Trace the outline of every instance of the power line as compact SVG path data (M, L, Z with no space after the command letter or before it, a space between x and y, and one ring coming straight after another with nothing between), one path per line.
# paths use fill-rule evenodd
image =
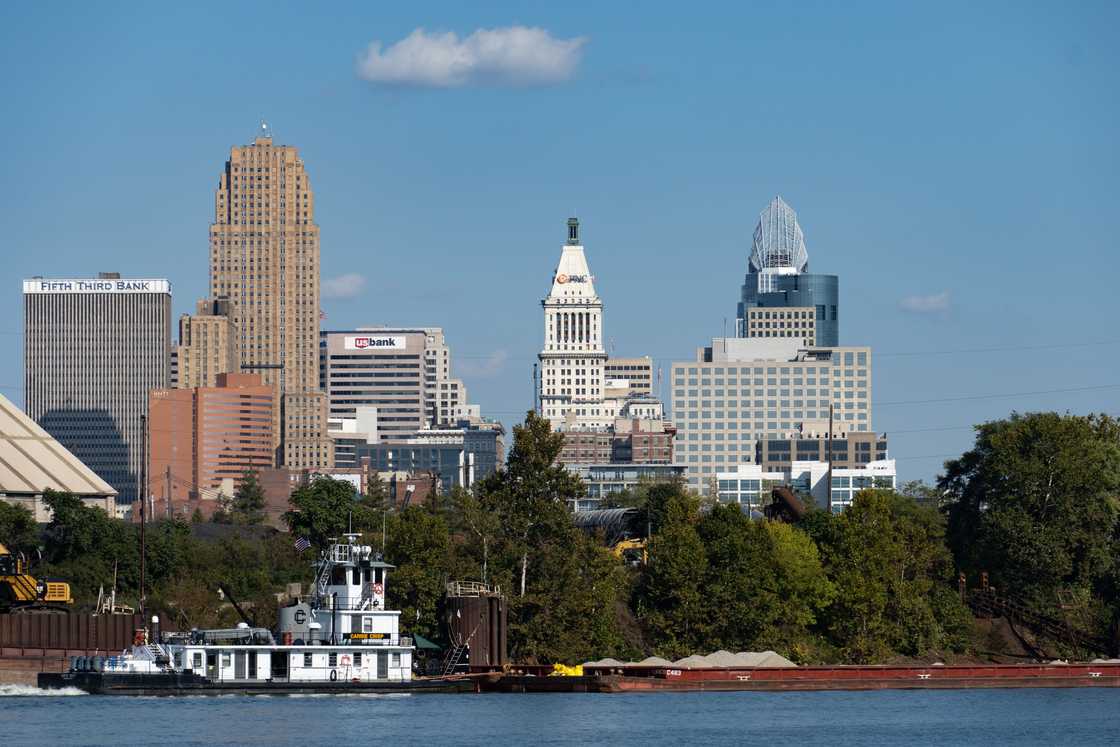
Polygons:
M1092 386L1009 393L977 395L970 395L919 400L906 400L890 402L881 402L873 403L873 407L884 407L904 405L929 404L1020 397L1051 394L1093 391L1120 388L1120 384L1105 384Z
M875 357L897 357L918 356L951 355L1002 352L1045 350L1104 346L1120 344L1120 340L1106 340L1107 341L1036 345L990 347L978 348L968 348L952 350L922 350L902 352L883 352L875 353Z

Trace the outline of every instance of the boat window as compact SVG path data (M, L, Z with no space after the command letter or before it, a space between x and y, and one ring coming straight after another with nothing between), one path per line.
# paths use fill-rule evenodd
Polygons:
M174 666L177 668L182 668L183 664L183 656L182 652L174 652Z
M231 654L227 651L223 651L221 655L221 665L223 668L227 668L231 666Z
M380 568L375 570L376 578L376 583L383 583L383 575L384 571Z
M332 569L331 576L331 585L344 585L347 583L346 578L346 568L342 566L336 566Z
M362 665L362 652L358 651L353 653L353 666L356 668L360 668Z
M373 632L373 617L368 615L362 617L362 633L369 633Z
M401 656L399 652L393 652L392 654L391 665L394 667L400 667L401 663Z
M337 652L331 651L328 656L328 666L333 667L337 666Z
M303 654L303 665L306 669L312 667L312 654L308 652Z
M193 652L193 669L202 669L202 652Z
M361 572L359 568L355 567L352 571L352 584L356 585L360 585L361 581Z

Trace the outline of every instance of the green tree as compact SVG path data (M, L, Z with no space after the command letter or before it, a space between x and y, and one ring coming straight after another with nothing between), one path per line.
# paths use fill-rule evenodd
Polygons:
M430 638L442 638L439 612L447 583L450 536L446 522L442 517L419 505L412 505L390 517L388 524L388 544L385 558L398 567L391 574L387 589L389 606L402 612L401 617L408 629Z
M835 588L827 576L816 545L806 533L795 527L780 522L763 522L755 525L765 532L774 576L773 610L766 629L761 632L756 648L784 649L797 659L804 660L810 657L813 644L811 631L818 621L820 613L835 599Z
M563 434L552 433L549 421L530 411L523 425L514 426L514 439L505 468L480 482L479 496L486 506L498 514L505 531L505 538L518 557L518 595L524 597L527 589L531 553L553 536L564 533L571 525L566 505L584 494L582 481L556 462L563 444Z
M321 476L293 491L290 500L291 509L281 516L293 535L306 537L314 545L321 548L326 547L332 538L337 538L351 530L358 533L380 531L380 520L376 514L357 500L357 495L352 483Z
M817 521L812 526L820 546L829 576L837 591L833 602L823 615L826 631L846 660L855 663L869 663L883 660L896 653L915 657L964 645L959 628L961 602L954 596L944 594L952 579L952 562L944 542L944 523L938 513L890 490L868 490L858 493L851 506L839 516Z
M577 663L602 656L625 656L629 650L619 630L617 620L618 606L625 597L627 586L623 568L612 555L578 530L571 528L568 532L554 535L534 555L533 565L538 578L547 579L547 583L532 584L526 595L515 600L514 634L515 652L522 661Z
M265 516L264 510L265 504L265 497L263 489L259 483L258 474L255 470L247 470L236 489L230 509L231 516L233 523L255 526L263 523Z
M211 515L211 522L218 524L229 524L234 523L233 508L233 502L231 498L220 491L215 501L215 509Z
M938 488L928 485L920 480L914 480L904 483L898 491L902 495L909 497L919 505L936 509L940 508L943 501L943 497L942 493Z
M1083 600L1087 617L1104 616L1100 624L1115 636L1120 615L1114 582L1118 544L1117 497L1120 493L1120 423L1105 415L1082 416L1036 413L1019 415L977 426L974 446L959 459L948 462L938 487L946 493L950 545L960 567L974 579L982 571L987 571L993 584L1003 592L1019 598L1039 611L1061 617L1059 594Z
M28 553L34 550L38 544L39 536L39 530L32 513L24 506L0 501L0 543L6 546L10 552L15 553L23 552Z
M704 585L708 564L705 548L695 527L687 521L677 521L663 526L650 540L648 546L648 562L637 592L636 609L638 617L654 642L657 653L670 658L678 658L705 646L708 606L706 602Z
M451 493L450 500L454 516L459 527L472 541L476 541L480 550L479 565L481 582L489 584L489 565L490 549L497 541L502 531L499 514L486 505L475 493L457 486Z
M661 482L650 485L646 493L644 505L651 534L656 534L668 525L678 523L693 523L698 519L700 504L699 497L687 489L682 479Z

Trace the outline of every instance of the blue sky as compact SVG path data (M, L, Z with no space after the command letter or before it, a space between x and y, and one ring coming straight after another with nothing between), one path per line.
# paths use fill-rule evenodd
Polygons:
M365 324L443 325L456 367L484 412L512 424L532 403L530 369L541 342L541 308L572 211L578 215L616 354L683 360L732 321L757 214L778 193L799 212L814 271L841 275L841 342L874 346L874 427L890 434L901 477L931 479L945 459L971 444L970 424L1018 410L1120 411L1120 331L1116 327L1120 84L1119 7L1116 3L796 3L656 4L542 3L336 4L322 10L307 4L6 4L0 7L0 91L6 104L0 122L0 243L8 291L0 299L0 387L22 403L21 277L89 275L104 270L173 280L177 315L207 292L206 242L217 178L231 145L249 141L261 116L271 122L277 141L298 146L310 170L322 236L323 283L344 295L323 300L330 329ZM438 52L456 51L461 67L442 69ZM510 37L517 26L542 30L537 37ZM508 42L495 53L486 39Z

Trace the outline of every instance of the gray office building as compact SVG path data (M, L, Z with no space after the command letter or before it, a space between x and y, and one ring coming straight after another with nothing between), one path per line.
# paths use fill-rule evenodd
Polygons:
M819 442L832 432L834 439L862 438L861 433L872 434L872 356L870 347L803 348L796 339L773 340L717 338L710 347L698 348L696 360L671 363L673 421L678 428L674 450L674 462L687 465L689 486L708 495L716 473L734 471L738 465L755 463L758 442L763 440L771 453L777 450L768 442L785 439L807 446L809 441Z
M146 414L149 390L166 388L170 385L171 285L166 279L122 279L118 273L102 273L95 279L31 279L23 281L24 307L24 346L26 413L45 430L118 492L118 504L135 501L142 446L141 415Z
M325 331L320 333L320 387L328 396L330 429L335 429L339 421L355 417L360 407L374 413L376 424L373 430L377 439L389 439L407 436L427 427L449 425L473 412L467 402L466 388L462 381L451 377L451 356L441 328L407 328L371 327L345 331Z
M747 338L793 338L818 347L834 347L839 345L839 281L837 275L809 274L809 260L803 234L794 210L779 197L775 198L761 214L755 230L748 267L737 310L737 336Z
M495 473L502 459L504 430L499 424L462 421L456 425L422 430L409 436L373 441L364 433L332 433L335 443L335 468L357 468L368 460L369 468L381 473L402 472L415 476L433 472L439 474L444 492L454 487L471 488L477 481Z

